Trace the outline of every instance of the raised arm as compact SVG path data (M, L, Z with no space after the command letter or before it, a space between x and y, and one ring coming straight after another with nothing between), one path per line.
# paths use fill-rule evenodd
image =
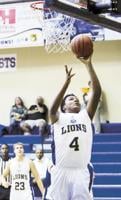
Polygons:
M91 83L91 87L92 91L89 99L87 105L87 111L90 117L90 119L93 119L98 103L100 99L101 93L101 88L100 83L97 76L92 64L91 59L91 55L88 59L84 59L80 58L78 59L80 60L84 63L89 74Z
M70 69L69 70L67 66L65 66L66 75L66 79L61 89L55 99L50 109L50 118L52 123L55 123L53 122L57 121L58 117L57 112L62 100L65 93L70 83L71 79L75 74L72 74L72 68Z

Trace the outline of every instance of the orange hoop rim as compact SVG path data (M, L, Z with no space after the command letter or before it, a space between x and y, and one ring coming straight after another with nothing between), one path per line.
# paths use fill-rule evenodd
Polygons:
M39 5L44 4L45 1L43 0L44 1L34 2L29 6L33 9L36 10L45 11L49 11L51 9L47 8L43 8L45 7L41 8L40 9Z

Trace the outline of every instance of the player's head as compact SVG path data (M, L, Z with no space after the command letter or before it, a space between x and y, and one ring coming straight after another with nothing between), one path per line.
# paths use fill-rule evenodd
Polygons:
M41 106L42 105L44 104L44 98L42 96L38 96L40 97L37 97L36 101L37 105Z
M19 97L19 96L15 98L15 105L17 106L21 106L19 105L24 106L24 103L21 97Z
M39 148L36 148L35 153L36 153L36 157L40 160L41 160L44 154L43 149Z
M81 105L78 98L73 94L69 94L65 96L62 101L61 106L61 111L64 113L78 113L80 111L81 107Z
M18 156L23 156L24 154L24 147L22 143L18 142L17 144L16 142L13 146L15 155Z
M2 156L8 156L9 150L9 146L6 144L2 144L0 148L1 157Z

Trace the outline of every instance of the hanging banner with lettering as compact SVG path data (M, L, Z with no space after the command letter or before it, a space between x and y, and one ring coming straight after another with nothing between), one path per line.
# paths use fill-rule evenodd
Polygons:
M16 55L14 54L4 54L6 55L2 54L4 55L0 55L0 72L4 72L15 71L16 69L17 62Z
M42 33L42 26L40 23L40 18L43 13L41 12L39 12L39 17L37 17L37 15L30 6L30 1L29 3L9 4L4 5L0 5L0 48L12 48L21 47L38 46L42 46L44 45L44 41Z

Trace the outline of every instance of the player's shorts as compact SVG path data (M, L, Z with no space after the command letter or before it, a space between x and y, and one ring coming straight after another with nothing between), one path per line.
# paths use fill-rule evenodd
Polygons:
M6 199L4 200L9 200L10 192L10 186L9 188L5 188L2 186L0 186L0 200Z
M24 191L18 191L20 192L16 191L18 192L11 191L10 194L10 200L33 200L33 198L31 192L27 192L26 190Z
M51 200L89 200L93 200L92 187L93 173L90 166L90 169L85 169L81 170L77 168L73 169L72 168L68 168L64 169L56 167L53 167L52 171L51 172L51 184L47 192L46 199Z

